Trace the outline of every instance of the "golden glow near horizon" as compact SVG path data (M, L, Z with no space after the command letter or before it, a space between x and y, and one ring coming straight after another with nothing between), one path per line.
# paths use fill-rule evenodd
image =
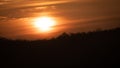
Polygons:
M36 28L42 32L50 32L51 29L52 31L52 27L55 26L56 22L52 17L44 16L42 17L41 17L34 19L34 23L33 21L34 24L33 24Z
M117 6L120 6L120 0L109 0L111 1L105 0L0 0L0 37L4 37L14 39L26 39L30 40L35 39L41 39L46 38L46 39L50 37L55 37L59 35L64 32L68 33L72 33L83 32L93 31L97 29L109 29L117 27L120 27L120 7Z

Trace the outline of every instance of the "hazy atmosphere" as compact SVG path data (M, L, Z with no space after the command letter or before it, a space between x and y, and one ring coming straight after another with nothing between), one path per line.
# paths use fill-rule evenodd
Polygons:
M106 29L110 29L118 27L120 27L120 0L0 0L0 36L3 37L14 39L31 39L31 40L35 39L48 38L55 37L59 35L64 32L68 33L85 32L96 30ZM46 23L44 24L40 24L40 22L42 23Z
M58 67L62 68L67 66L75 68L76 66L80 68L94 68L92 67L101 68L107 68L103 66L105 66L110 67L119 65L120 66L120 16L120 0L0 0L0 62L6 67L0 67L3 68L10 68L10 66L12 66L18 68L23 65L29 65L26 67L30 68L34 68L30 65L39 64L39 68L47 67L48 68Z

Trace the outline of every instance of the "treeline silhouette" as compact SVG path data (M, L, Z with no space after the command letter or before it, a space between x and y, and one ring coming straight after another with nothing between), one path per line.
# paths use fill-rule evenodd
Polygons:
M53 38L49 40L37 40L33 41L21 40L12 40L0 37L0 52L1 62L5 64L35 64L56 65L71 65L88 64L119 64L120 58L120 28L116 28L117 29L106 30L104 30L91 32L84 33L86 32L80 33L74 33L68 34L64 33L58 37L57 38Z

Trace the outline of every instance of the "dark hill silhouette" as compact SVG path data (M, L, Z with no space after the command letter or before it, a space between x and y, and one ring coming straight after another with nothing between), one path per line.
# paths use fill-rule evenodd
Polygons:
M118 63L120 60L120 54L119 56L120 50L120 28L116 28L116 29L107 30L99 31L84 33L74 33L68 34L64 33L61 35L59 37L48 40L38 40L34 41L20 40L11 40L3 38L0 38L0 48L1 58L1 62L5 64L35 64L56 65L68 65L73 66L71 65L88 64L120 64Z

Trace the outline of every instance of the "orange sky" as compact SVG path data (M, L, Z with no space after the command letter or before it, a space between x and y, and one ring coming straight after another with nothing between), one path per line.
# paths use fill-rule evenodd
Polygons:
M120 27L120 1L118 0L0 0L0 36L8 38L17 39L38 39L52 37L56 36L62 33L63 32L79 32L90 31L100 29L109 29L117 27ZM36 18L38 18L42 16L48 16L53 18L57 21L57 25L53 26L54 30L48 33L42 33L36 30L36 28L34 28L32 24L35 23L32 21Z

